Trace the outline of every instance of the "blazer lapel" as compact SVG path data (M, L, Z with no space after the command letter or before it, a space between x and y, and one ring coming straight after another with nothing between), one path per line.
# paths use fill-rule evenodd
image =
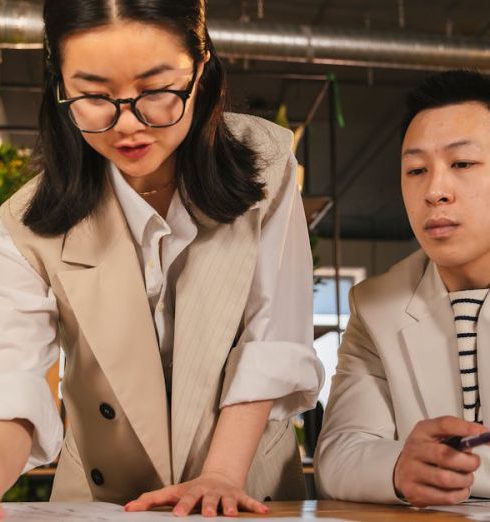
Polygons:
M483 422L487 427L490 423L490 302L490 298L488 295L485 301L481 308L477 326L477 353L478 375L478 381L481 405L483 417Z
M221 381L220 376L242 316L256 264L258 250L260 213L257 206L230 225L200 226L197 237L189 248L187 261L176 287L175 335L172 395L172 444L174 479L176 483L180 481L191 445L205 406L217 392L217 387Z
M427 417L432 418L445 415L462 416L462 396L456 336L453 313L446 289L433 263L429 262L421 281L405 311L417 321L402 329L402 333L421 395L426 408Z
M86 339L128 419L145 449L164 485L172 484L166 393L160 354L140 267L134 245L123 214L110 186L106 200L95 216L74 227L66 238L62 256L63 262L85 266L82 268L59 272L58 277Z

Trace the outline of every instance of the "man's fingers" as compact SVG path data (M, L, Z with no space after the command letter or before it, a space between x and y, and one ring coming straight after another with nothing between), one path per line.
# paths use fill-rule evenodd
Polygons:
M458 451L441 444L437 444L438 447L434 449L433 458L431 463L443 468L464 473L471 473L477 470L480 464L480 457L476 454Z
M421 463L417 463L413 470L415 475L413 482L437 488L443 490L453 490L470 488L473 484L474 478L472 473L462 473Z
M480 457L470 451L459 451L442 443L442 439L453 436L465 437L485 433L489 429L475 423L471 423L455 417L447 416L418 422L410 434L396 463L393 477L396 490L400 491L409 502L420 507L430 505L458 503L468 498L474 479L473 474L478 468L480 464Z
M408 488L405 494L406 499L413 505L417 507L426 507L432 505L450 505L462 502L468 498L470 494L470 488L457 489L448 491L439 489L431 486L420 484L415 484Z
M415 438L436 439L440 439L452 436L466 436L477 435L488 431L488 429L476 423L470 423L462 419L450 416L446 416L433 419L419 421L415 426L412 434Z
M407 446L407 457L413 462L421 462L438 466L442 468L465 473L470 473L476 471L480 464L480 457L476 454L468 452L464 452L456 450L438 442L415 442Z
M434 498L434 494L440 495L444 493L459 496L473 485L474 478L473 473L478 468L480 460L479 455L458 451L439 443L433 442L412 441L406 445L396 465L394 477L394 486L414 505L421 503L440 503L443 499L438 497ZM446 503L450 503L451 498L446 498ZM424 496L420 496L422 490Z

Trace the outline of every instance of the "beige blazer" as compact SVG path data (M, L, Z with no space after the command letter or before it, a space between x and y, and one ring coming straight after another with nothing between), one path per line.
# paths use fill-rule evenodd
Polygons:
M434 264L419 250L392 268L388 273L367 280L354 288L350 295L351 318L340 349L337 371L335 376L315 459L317 490L320 496L347 500L389 503L398 501L392 483L393 469L405 439L419 420L447 415L463 417L462 395L454 317L448 294ZM484 423L490 424L490 378L490 320L490 304L488 298L481 309L478 327L478 364ZM471 494L490 497L490 447L480 450L483 458Z
M52 496L54 500L98 500L124 503L145 491L192 479L199 474L208 450L217 418L225 363L238 330L255 268L261 225L287 181L285 174L292 141L291 133L257 118L228 115L230 130L241 139L246 139L265 156L263 175L269 196L230 225L219 224L202 215L197 237L188 249L186 264L176 288L175 337L171 404L167 404L164 378L154 326L134 245L123 214L109 182L104 200L93 216L74 227L65 235L42 239L21 224L22 214L37 184L35 179L1 207L0 216L19 250L52 288L58 303L60 318L60 341L67 355L63 394L70 425L63 447ZM305 497L304 482L293 429L289 422L271 422L267 426L249 473L247 491L256 498L299 499ZM116 412L113 420L104 415L104 403Z

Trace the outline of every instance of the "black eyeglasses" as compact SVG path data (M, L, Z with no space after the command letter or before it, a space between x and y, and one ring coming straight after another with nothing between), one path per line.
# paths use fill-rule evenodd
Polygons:
M194 67L193 77L187 89L181 90L160 89L145 91L136 98L115 99L102 95L85 95L73 98L63 99L61 93L61 84L57 84L57 102L63 107L67 109L71 121L84 133L101 133L112 129L118 122L121 112L121 105L129 104L132 112L137 119L146 126L154 128L163 128L173 126L180 122L184 115L187 102L193 90L198 69Z

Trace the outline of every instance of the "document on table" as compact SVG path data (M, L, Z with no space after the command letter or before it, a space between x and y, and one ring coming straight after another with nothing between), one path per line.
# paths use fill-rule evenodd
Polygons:
M425 509L433 511L441 511L454 513L462 515L469 519L481 522L490 522L490 501L484 500L473 500L473 499L461 504L442 506L431 506Z
M126 522L150 522L167 518L175 519L171 511L136 512L128 513L119 505L109 503L97 502L74 503L70 502L49 502L15 503L1 503L5 517L2 521L9 522ZM307 513L301 517L285 517L277 518L266 516L267 522L296 522L304 518L315 518ZM193 522L200 520L209 522L209 519L196 514L192 516ZM340 518L322 518L322 522L344 522ZM257 522L257 518L253 520Z
M109 503L97 502L71 503L73 502L20 502L2 503L5 522L63 522L67 521L76 522L84 522L88 521L97 522L117 522L121 521L134 522L140 522L153 521L167 517L173 517L172 512L148 512L126 513L122 507L118 505Z

